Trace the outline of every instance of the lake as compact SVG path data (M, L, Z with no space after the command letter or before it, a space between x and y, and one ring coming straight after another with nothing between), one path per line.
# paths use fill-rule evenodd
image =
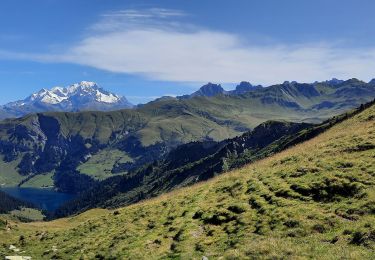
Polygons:
M76 195L58 192L54 191L50 189L26 188L18 187L1 187L0 189L10 195L24 201L30 202L44 210L51 211L55 210L64 203L75 198Z

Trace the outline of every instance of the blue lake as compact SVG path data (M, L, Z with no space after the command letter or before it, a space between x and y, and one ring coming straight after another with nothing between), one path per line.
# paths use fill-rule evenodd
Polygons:
M49 211L53 211L55 210L64 203L75 198L76 195L64 193L57 192L50 189L27 188L15 187L2 187L1 190L7 193L12 196L20 199L24 201L30 202L42 209Z

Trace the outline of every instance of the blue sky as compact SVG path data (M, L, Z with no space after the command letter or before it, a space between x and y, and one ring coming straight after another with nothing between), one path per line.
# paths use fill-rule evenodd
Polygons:
M316 0L312 1L290 0L238 0L234 1L212 0L148 0L124 0L120 1L106 0L1 0L0 8L0 104L23 98L39 89L66 85L84 80L95 81L104 88L126 96L134 103L145 102L163 95L178 95L192 92L208 81L222 84L227 88L231 88L238 82L244 80L257 84L268 85L289 80L308 82L336 77L344 79L354 77L369 81L375 74L375 0Z

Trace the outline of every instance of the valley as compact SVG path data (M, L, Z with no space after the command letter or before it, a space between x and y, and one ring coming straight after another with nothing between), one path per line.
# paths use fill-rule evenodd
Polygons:
M370 0L320 1L273 0L261 1L238 0L234 1L109 0L41 1L1 0L0 8L0 260L78 259L83 260L259 260L375 260L375 47L375 2Z
M371 100L375 95L375 85L355 79L344 81L328 81L311 84L289 82L264 88L258 86L244 90L244 83L238 86L237 92L223 92L219 85L209 84L202 87L198 92L188 96L159 99L133 109L120 110L107 112L94 112L86 111L73 113L61 112L51 112L32 114L16 119L7 119L0 123L0 178L2 186L43 187L52 187L63 192L78 193L86 189L92 184L116 175L125 175L152 161L162 159L171 151L180 145L197 141L212 141L217 142L240 135L269 120L282 120L292 122L318 123ZM77 184L69 188L64 185L68 180ZM204 96L212 92L216 95Z
M374 224L375 195L374 191L375 107L372 103L362 107L352 116L340 119L339 122L315 137L265 159L248 164L243 167L218 176L210 180L125 207L112 210L94 209L79 215L47 222L26 224L12 221L8 222L8 231L1 231L0 241L4 246L0 248L0 252L5 255L10 254L9 245L14 245L35 258L121 258L213 258L277 258L372 259L374 254Z

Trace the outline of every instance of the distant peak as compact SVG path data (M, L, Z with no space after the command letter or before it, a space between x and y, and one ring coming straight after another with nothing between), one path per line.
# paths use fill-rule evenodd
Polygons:
M97 84L94 82L84 81L79 82L81 83L76 83L71 85L66 88L68 92L71 92L79 90L88 90L93 89L95 90L99 88Z
M232 93L237 94L243 94L247 92L255 90L260 89L263 87L259 85L255 86L250 83L246 81L241 81L239 85L236 86L235 90L231 91Z
M351 84L356 83L366 83L356 78L351 78L353 79L350 79L344 82L347 83Z
M206 84L201 87L201 89L209 88L213 88L222 89L221 85L219 84L215 84L210 82Z
M248 88L249 87L253 87L253 85L249 82L245 81L241 81L239 85L238 84L236 88L247 87Z
M281 84L284 85L293 85L300 84L296 81L285 81Z
M209 97L224 93L225 93L225 91L220 84L215 84L210 82L205 85L204 85L197 91L192 94L194 96L205 96Z
M40 89L37 93L43 93L48 92L48 90L44 88Z
M125 97L120 96L105 90L99 87L97 83L89 81L81 81L81 82L72 84L68 86L64 87L56 86L48 90L44 88L38 92L33 94L26 99L24 103L30 102L33 103L41 103L47 105L55 105L71 107L77 107L78 110L84 104L86 107L91 105L95 108L101 105L105 105L109 106L114 105L118 106L131 107L132 105L127 101Z
M83 86L96 86L97 84L95 82L87 81L81 81L79 84Z
M327 80L323 83L326 83L330 85L338 85L344 82L345 81L335 78L330 79L332 80Z

